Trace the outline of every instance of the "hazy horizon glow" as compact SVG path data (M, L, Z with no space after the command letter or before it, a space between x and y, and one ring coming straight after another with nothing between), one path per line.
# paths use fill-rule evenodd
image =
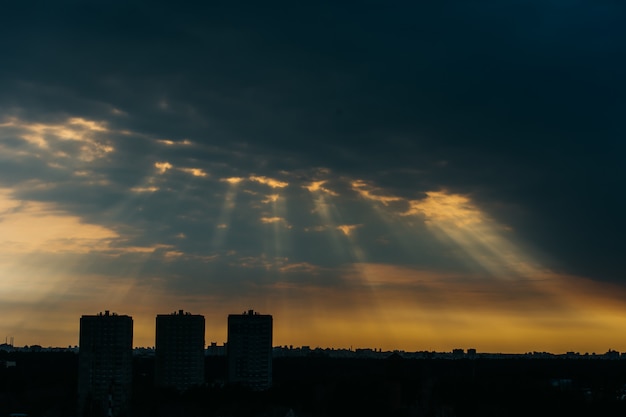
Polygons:
M618 286L557 274L531 266L505 237L512 232L498 226L471 204L470 199L441 191L430 193L421 202L409 201L410 211L394 211L381 200L375 201L391 223L396 222L416 241L423 238L410 223L421 220L426 225L421 231L443 241L471 266L470 270L445 272L370 261L359 241L364 224L335 225L326 207L331 202L317 199L308 222L322 221L322 228L302 233L322 234L351 259L330 267L309 261L294 263L279 255L287 222L283 217L260 217L258 221L272 227L262 232L271 243L259 257L242 257L234 250L225 252L214 239L205 256L189 254L176 245L164 244L141 247L126 244L128 238L109 230L82 222L50 204L18 202L6 189L2 194L3 221L2 272L8 279L2 280L2 304L12 312L0 319L0 325L21 344L76 345L79 316L109 310L133 316L135 323L135 346L153 346L155 315L180 309L207 316L207 342L224 343L227 315L252 308L275 317L275 345L306 345L316 347L366 347L386 349L451 351L454 347L473 348L486 352L566 351L597 352L626 345L626 337L616 337L626 315L625 290ZM185 279L171 274L166 266L184 262L209 271L221 262L233 269L264 271L263 276L251 281L243 280L236 291L226 297L207 289L200 292L172 291L170 280ZM282 197L272 197L259 203L261 212L289 215L279 204ZM99 266L117 264L108 275L97 274L97 267L85 263L91 256ZM163 264L165 274L141 272L146 262ZM224 200L234 216L238 210L232 194ZM27 225L40 229L45 234L28 232ZM215 230L224 240L229 230ZM340 194L323 192L332 200Z

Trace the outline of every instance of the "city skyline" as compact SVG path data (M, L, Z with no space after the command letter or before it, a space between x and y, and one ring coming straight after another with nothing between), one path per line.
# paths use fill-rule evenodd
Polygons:
M164 2L78 4L65 0L30 7L17 1L6 6L0 18L0 45L4 53L0 73L0 330L21 345L75 345L78 340L77 318L87 312L114 311L134 317L136 346L154 345L154 314L184 308L206 317L206 341L226 341L228 314L249 308L274 315L274 344L444 351L459 347L496 352L626 350L626 280L622 259L626 250L626 185L624 104L626 97L623 20L626 4L614 2L565 2L554 0L414 3L400 2L299 5L286 2L195 5L194 9Z
M460 344L452 345L440 349L424 348L423 346L402 348L391 346L382 347L378 345L336 345L324 345L317 343L307 344L279 343L271 343L272 349L295 349L302 352L318 350L327 351L346 351L355 352L362 350L385 353L394 352L417 353L453 353L458 350L484 354L525 355L531 353L544 353L558 355L568 354L583 355L602 355L626 353L609 347L599 346L599 349L584 351L573 349L559 350L555 351L531 349L516 351L480 350L471 345L464 346ZM158 346L159 318L173 318L166 333L182 340L187 338L194 345L199 338L192 336L198 329L197 323L180 324L174 327L178 316L204 320L201 314L192 314L183 310L177 312L156 315L156 326L153 327L154 333L152 338L153 344L139 344L132 338L132 348L141 350L145 349L152 350L156 353ZM47 350L70 350L79 348L80 344L58 345L44 345L37 343L23 345L19 343L15 344L13 336L5 336L5 343L0 344L3 348L10 348L29 351L33 348ZM227 355L226 348L228 344L228 331L226 338L221 343L216 339L204 340L204 354L211 355ZM82 315L80 326L85 318L112 317L120 317L127 318L134 322L133 317L128 315L107 310L93 315ZM227 314L227 324L234 317L244 317L248 315L259 315L260 313L251 309L239 314ZM270 317L270 329L273 329L273 320L271 314L261 314L261 317ZM175 351L183 346L176 343L171 347L178 346ZM273 339L273 330L270 330L270 339ZM181 351L174 355L187 355ZM206 326L202 326L203 331Z

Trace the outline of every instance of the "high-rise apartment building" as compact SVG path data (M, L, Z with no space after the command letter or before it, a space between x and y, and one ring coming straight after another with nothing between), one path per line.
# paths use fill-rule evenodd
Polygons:
M266 390L272 385L272 334L273 320L271 315L263 315L250 310L239 315L228 315L228 338L227 349L229 382L246 386L254 390Z
M200 385L204 383L205 320L203 315L193 315L179 310L179 312L165 315L157 315L156 320L155 382L158 386L173 387L181 391Z
M127 414L131 395L132 371L133 318L126 315L119 315L106 311L97 315L83 315L80 320L79 352L78 409L78 414L82 416L115 416Z

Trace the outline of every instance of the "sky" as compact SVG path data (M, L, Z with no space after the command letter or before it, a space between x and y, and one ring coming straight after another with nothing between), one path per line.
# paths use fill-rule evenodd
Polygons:
M0 15L0 331L17 345L76 346L80 316L108 310L134 317L134 346L154 346L155 316L181 310L206 316L206 343L226 341L226 315L251 309L274 316L274 345L449 351L454 348L473 348L483 352L575 351L586 352L626 351L625 197L626 65L626 4L619 1L502 0L417 2L400 1L266 2L247 1L155 2L93 1L10 2Z

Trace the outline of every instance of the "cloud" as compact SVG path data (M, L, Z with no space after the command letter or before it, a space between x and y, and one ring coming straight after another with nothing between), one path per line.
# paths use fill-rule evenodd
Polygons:
M339 196L339 194L323 186L328 182L325 180L321 180L319 181L314 181L307 185L302 186L310 192L313 193L318 192L322 192L330 195L335 197Z
M159 188L154 186L150 186L146 187L134 187L130 189L133 192L140 193L151 192L155 192L159 190Z
M551 327L522 316L523 306L559 298L533 281L548 277L562 289L570 276L623 286L624 182L622 109L625 95L621 4L533 2L502 7L461 2L393 3L382 9L364 3L358 10L336 2L305 11L292 5L279 14L257 5L196 7L193 14L160 2L128 11L115 4L102 4L80 14L62 5L45 4L32 10L14 1L4 14L15 17L0 26L0 44L5 54L0 72L0 184L5 209L0 229L7 271L17 267L10 251L39 261L42 274L62 268L57 284L87 277L110 295L119 295L106 279L123 280L119 291L136 292L153 284L149 302L178 309L178 302L220 306L206 314L225 313L231 305L253 302L257 293L264 308L289 317L283 329L305 344L307 335L294 324L315 312L333 322L332 332L344 342L402 338L406 333L448 344L439 326L472 342L471 330L497 345L499 336L465 324L472 321L499 329L503 338L540 340ZM579 296L592 316L614 327L609 310L622 317L619 302L603 311L600 299ZM409 298L412 290L446 301L436 315L422 309ZM485 302L494 308L486 313L454 310L465 292L473 309ZM570 311L543 319L570 327L580 316ZM367 324L362 338L350 330L355 316ZM576 284L571 300L595 285ZM489 297L489 286L515 309ZM519 338L506 328L506 320L519 326ZM85 289L80 296L106 302ZM504 318L487 316L500 309L506 313ZM73 301L73 313L88 305ZM154 314L134 305L138 314ZM318 330L323 322L307 321ZM577 335L570 329L562 337Z
M426 193L426 198L422 200L414 200L410 201L410 208L406 212L401 214L406 216L419 214L424 215L427 221L448 222L455 226L460 228L485 221L485 215L476 208L467 197L448 193L444 191L430 191Z
M33 151L41 155L46 155L46 159L57 167L63 167L69 164L75 164L71 159L76 159L82 162L91 162L106 156L115 150L111 143L106 137L109 130L104 123L77 117L71 117L60 123L34 123L22 120L16 117L8 117L0 124L0 128L12 130L18 137L26 142Z
M230 184L233 185L239 184L240 182L244 180L244 178L238 177L231 177L227 178L224 178L220 180Z
M284 223L285 221L285 219L280 217L261 217L261 222L265 224L278 223Z
M262 184L270 186L272 188L283 188L288 186L289 184L286 182L262 176L257 176L253 175L249 177L249 181L254 181L259 183Z
M392 202L396 202L402 200L400 197L390 196L385 196L376 194L375 191L371 190L372 187L367 185L364 180L357 180L352 182L352 187L358 194L364 198L382 203L383 205L387 205Z
M350 237L354 231L355 230L360 227L362 227L363 226L359 224L357 225L353 225L343 224L345 225L340 225L336 226L336 229L341 231L344 235Z
M181 171L189 174L196 177L207 177L208 175L203 169L197 168L177 168Z
M157 170L159 174L163 174L168 170L173 168L173 165L168 162L155 162L154 165Z
M266 197L262 202L267 204L272 203L276 203L280 197L280 194L269 194L271 195L267 195Z
M112 241L120 238L119 234L114 231L95 224L85 224L77 216L62 212L50 204L16 200L11 195L11 191L6 189L0 189L0 226L3 234L0 240L0 250L5 258L8 255L28 254L34 252L67 252L88 253L92 251L108 250Z

